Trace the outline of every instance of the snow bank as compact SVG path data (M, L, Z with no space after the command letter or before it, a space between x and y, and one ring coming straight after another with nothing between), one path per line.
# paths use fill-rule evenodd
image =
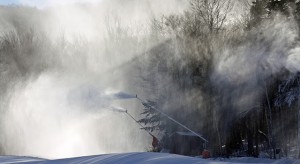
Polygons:
M249 164L253 163L270 164L296 164L300 163L300 160L284 159L276 160L260 158L256 158L244 157L240 158L220 159L222 158L216 159L204 159L184 156L172 154L162 153L158 153L143 152L139 153L132 153L114 154L98 155L81 157L52 160L28 157L8 156L0 156L0 163L19 163L50 164L54 163L56 164L63 163L61 164L70 163L90 163L113 164L162 164L191 164L195 163L206 164L228 164L232 163L237 164Z

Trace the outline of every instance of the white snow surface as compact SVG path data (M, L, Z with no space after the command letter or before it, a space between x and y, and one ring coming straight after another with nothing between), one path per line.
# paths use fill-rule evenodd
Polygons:
M163 153L139 152L141 153L133 153L111 154L99 155L79 157L62 159L50 160L38 158L31 157L13 156L0 156L0 163L4 163L8 164L19 163L50 164L54 163L57 164L69 164L67 163L78 164L98 163L105 164L192 164L196 163L201 164L232 164L230 163L239 164L249 164L253 163L270 164L300 164L300 160L288 159L283 159L275 160L263 158L239 157L241 158L228 158L208 159L204 159L200 158L183 156L179 155Z

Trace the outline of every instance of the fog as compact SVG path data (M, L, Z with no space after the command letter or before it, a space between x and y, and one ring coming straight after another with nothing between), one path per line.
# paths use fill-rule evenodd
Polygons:
M90 3L71 4L51 3L55 1L48 1L35 8L24 6L1 6L0 11L1 15L0 22L2 50L1 55L1 124L0 128L1 134L1 153L7 155L14 155L33 156L47 158L59 158L85 155L139 151L147 151L151 142L151 137L144 131L130 118L125 114L111 109L115 107L125 108L138 119L141 111L141 104L135 100L115 100L108 95L120 91L137 94L138 88L130 87L129 80L132 76L128 69L123 70L123 65L152 46L153 44L146 41L149 34L148 25L154 15L161 15L165 13L176 12L184 8L176 2L165 3L161 6L159 1L105 1ZM23 5L32 5L30 1L23 1Z
M295 73L299 71L299 60L298 25L293 17L287 17L278 12L256 25L251 25L250 12L251 6L238 2L232 3L232 9L228 14L222 28L218 28L220 21L213 27L194 15L203 8L193 9L188 2L183 0L143 0L102 0L76 3L64 1L46 1L36 5L29 1L23 1L24 6L0 6L0 99L0 149L2 155L19 155L49 158L58 158L98 154L144 151L150 151L151 136L126 114L126 110L138 120L144 106L134 97L156 101L160 109L188 127L202 134L210 142L208 148L220 154L221 147L232 139L230 135L232 126L255 108L260 112L264 111L269 92L274 94L273 81L284 72ZM162 119L167 126L166 131L183 130L178 126ZM160 129L153 132L162 140L166 135ZM240 130L240 141L247 134ZM265 130L270 125L259 125ZM252 126L258 122L250 120ZM223 7L218 17L224 13Z

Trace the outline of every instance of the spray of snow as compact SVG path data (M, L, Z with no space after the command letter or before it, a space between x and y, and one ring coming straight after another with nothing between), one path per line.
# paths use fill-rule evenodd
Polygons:
M166 8L160 7L157 12L142 9L155 5L160 1L149 3L137 1L123 4L123 1L104 1L96 5L81 5L77 4L55 7L57 6L46 7L41 10L27 7L7 7L0 8L1 22L0 29L4 32L0 34L3 40L7 37L9 43L16 47L8 50L4 48L0 55L1 97L0 101L1 117L0 135L1 153L8 155L15 155L34 156L48 158L57 158L116 152L145 151L150 143L147 133L139 129L139 126L124 114L128 109L134 114L139 112L140 105L136 102L124 102L124 99L130 99L135 97L120 91L134 91L133 87L128 87L130 71L123 70L122 65L129 61L148 46L143 40L148 30L146 26L151 19L152 14L162 14ZM168 3L166 12L175 11L179 7L175 4L173 8ZM25 5L34 1L23 1ZM141 34L136 31L147 31ZM140 25L134 28L136 24Z

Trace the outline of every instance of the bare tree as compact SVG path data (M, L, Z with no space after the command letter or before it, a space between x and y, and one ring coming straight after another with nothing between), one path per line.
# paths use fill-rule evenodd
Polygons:
M192 0L190 3L192 11L196 14L196 16L200 17L211 33L213 32L217 32L223 27L229 12L232 10L233 6L234 6L233 1L229 0Z

